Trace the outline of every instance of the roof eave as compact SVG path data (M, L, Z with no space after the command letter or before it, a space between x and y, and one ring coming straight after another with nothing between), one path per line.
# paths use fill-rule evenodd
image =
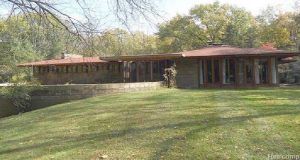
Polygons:
M109 63L104 61L102 62L87 62L73 63L69 63L53 64L20 64L16 66L19 67L29 67L38 66L36 67L41 66L64 66L75 65L90 64L94 64Z
M157 54L153 55L144 55L128 56L120 56L104 57L100 57L101 60L110 61L141 61L158 60L164 60L180 58L182 57L182 54Z

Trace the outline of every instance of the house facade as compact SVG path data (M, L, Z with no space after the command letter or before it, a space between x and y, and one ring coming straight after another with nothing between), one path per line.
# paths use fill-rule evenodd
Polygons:
M21 67L31 67L36 78L43 84L61 84L72 83L76 84L97 83L111 83L134 82L147 82L162 81L163 77L164 69L169 67L175 64L177 70L176 83L178 88L195 88L218 87L245 87L268 86L275 86L279 84L278 71L278 64L285 63L284 59L299 55L299 53L280 50L272 48L238 48L227 46L214 46L201 49L176 53L147 55L127 56L101 57L93 57L73 58L35 62L18 65Z

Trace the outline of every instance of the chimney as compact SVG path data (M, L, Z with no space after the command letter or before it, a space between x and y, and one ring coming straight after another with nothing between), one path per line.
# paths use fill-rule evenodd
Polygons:
M65 59L65 53L63 51L61 54L61 59Z
M275 47L275 44L271 42L267 42L267 43L262 44L260 48L265 49L274 50L278 49Z

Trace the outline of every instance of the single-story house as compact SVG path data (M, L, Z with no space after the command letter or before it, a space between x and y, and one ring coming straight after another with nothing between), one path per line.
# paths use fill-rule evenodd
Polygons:
M278 72L278 64L291 62L290 57L299 55L299 52L286 51L268 47L260 48L239 48L222 45L220 46L212 46L200 49L175 53L128 56L96 57L68 58L53 60L48 60L23 64L18 65L21 67L32 67L34 76L44 84L87 83L111 83L134 82L140 82L159 81L163 80L164 69L176 64L177 75L176 78L176 83L179 88L225 87L244 87L267 86L279 85Z

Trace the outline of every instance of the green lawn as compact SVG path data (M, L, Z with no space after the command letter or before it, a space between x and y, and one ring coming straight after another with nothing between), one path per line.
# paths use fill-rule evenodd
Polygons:
M255 90L190 90L162 89L155 91L108 95L58 105L11 117L0 119L0 159L84 159L97 159L105 154L110 159L266 159L269 154L293 155L300 154L300 88L277 88L267 89L263 88Z

